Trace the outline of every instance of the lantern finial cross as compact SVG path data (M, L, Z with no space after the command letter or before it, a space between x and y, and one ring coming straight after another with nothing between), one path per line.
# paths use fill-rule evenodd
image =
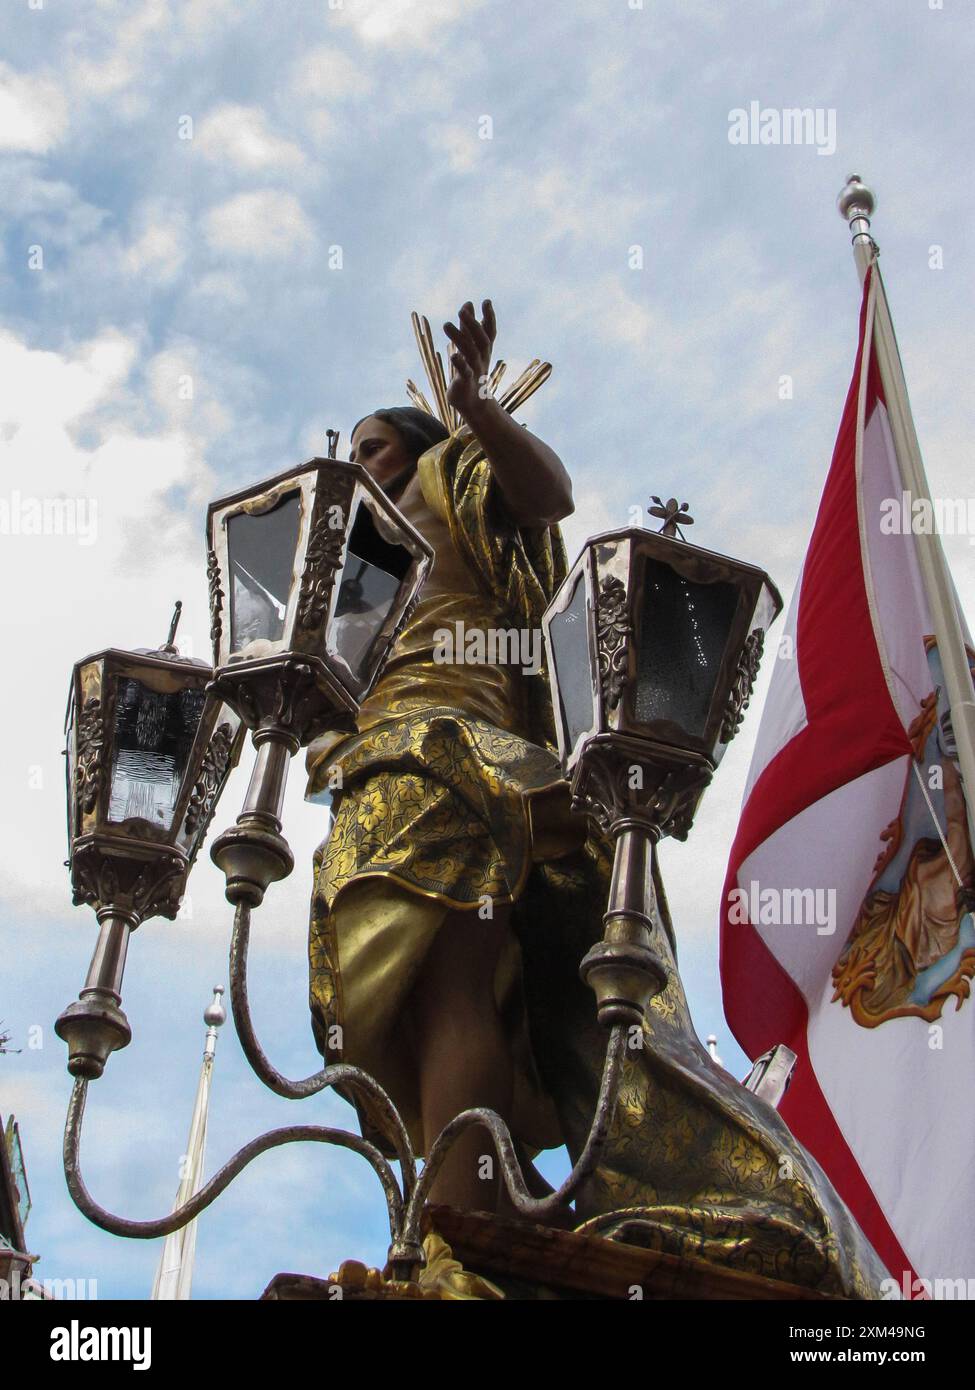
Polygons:
M684 502L679 504L675 498L669 498L665 504L659 496L651 495L651 501L657 505L648 508L649 515L662 520L663 524L660 529L660 533L669 537L680 535L680 526L686 526L694 524L694 518L688 513L688 503Z
M337 456L337 448L339 436L339 431L334 429L328 428L326 432L328 443L328 450L327 457L334 460Z

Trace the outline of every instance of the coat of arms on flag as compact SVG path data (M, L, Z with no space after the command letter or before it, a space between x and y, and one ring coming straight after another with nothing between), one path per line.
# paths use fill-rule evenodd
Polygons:
M975 871L955 742L935 638L926 636L925 646L933 687L907 732L912 745L898 816L882 831L883 848L874 867L874 877L861 905L848 940L833 969L834 997L847 1007L858 1024L871 1028L889 1019L911 1015L934 1022L953 997L958 1009L969 996L975 969Z

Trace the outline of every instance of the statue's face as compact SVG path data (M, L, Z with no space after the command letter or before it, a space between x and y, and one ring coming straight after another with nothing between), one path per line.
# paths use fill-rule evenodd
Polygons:
M349 457L350 461L361 463L382 488L411 465L413 461L397 431L386 421L370 416L363 420L353 433Z

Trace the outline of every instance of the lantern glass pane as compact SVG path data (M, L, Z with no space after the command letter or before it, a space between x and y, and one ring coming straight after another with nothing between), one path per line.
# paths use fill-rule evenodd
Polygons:
M159 829L169 830L183 777L206 700L203 689L190 689L168 693L154 692L137 679L119 676L113 738L113 766L108 820L118 823L135 818L145 820Z
M581 735L592 732L594 724L594 696L590 660L585 577L581 571L576 578L569 603L563 612L554 615L549 622L549 640L559 695L560 712L567 751L572 751Z
M343 568L339 576L335 611L331 628L331 646L357 676L364 676L373 642L389 614L412 563L412 555L404 546L385 540L378 531L369 508L360 501L356 509Z
M270 510L257 515L240 512L228 519L227 526L228 559L231 579L231 651L236 653L258 638L276 642L284 636L286 611L292 582L300 519L300 493L295 491L286 495Z
M641 722L670 721L693 737L704 738L712 698L738 604L738 592L734 585L725 581L703 584L687 579L666 564L648 557L645 561L642 620L639 634L634 715Z

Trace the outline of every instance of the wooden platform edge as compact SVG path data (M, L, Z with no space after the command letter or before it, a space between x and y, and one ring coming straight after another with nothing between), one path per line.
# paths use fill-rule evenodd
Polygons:
M536 1289L540 1298L623 1300L697 1300L837 1302L845 1299L746 1271L723 1267L695 1257L683 1257L580 1233L499 1217L484 1212L464 1212L436 1205L425 1212L425 1228L437 1231L466 1270L508 1286ZM377 1287L375 1273L368 1287L363 1283L364 1265L355 1280L348 1284L306 1275L281 1273L273 1277L261 1297L262 1301L339 1301L348 1297L373 1301L417 1298L415 1292L391 1286ZM512 1301L522 1300L515 1290L509 1296Z

